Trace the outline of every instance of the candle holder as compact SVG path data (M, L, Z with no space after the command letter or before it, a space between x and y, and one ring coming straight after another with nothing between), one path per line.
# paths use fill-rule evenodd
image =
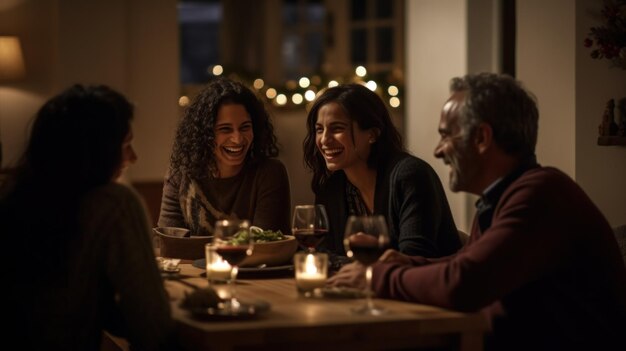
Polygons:
M231 279L232 270L232 266L221 257L216 251L216 246L211 243L207 243L205 246L206 272L206 276L211 284L220 283L226 282Z
M319 253L299 252L294 255L294 262L296 285L298 292L306 297L322 296L321 289L325 286L327 277L328 267L328 255L324 253Z

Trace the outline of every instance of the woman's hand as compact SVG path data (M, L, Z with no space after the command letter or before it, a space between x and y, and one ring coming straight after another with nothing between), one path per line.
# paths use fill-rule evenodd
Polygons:
M392 249L387 249L379 259L380 262L392 263L399 263L409 265L412 263L410 256L401 253L397 251Z
M357 262L355 262L344 265L335 275L328 279L326 285L330 287L350 287L360 289L364 289L366 285L365 278L365 273L366 267L361 264Z

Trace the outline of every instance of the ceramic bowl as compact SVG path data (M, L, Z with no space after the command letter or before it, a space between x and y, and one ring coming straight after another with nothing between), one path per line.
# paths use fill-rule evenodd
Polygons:
M297 251L298 244L294 236L289 235L285 235L285 239L277 241L258 243L255 244L253 250L252 255L248 257L242 262L241 267L256 267L261 265L272 266L276 266L288 264L292 261L294 253Z
M203 258L205 257L205 244L212 242L213 236L192 236L188 237L189 230L185 228L169 227L158 227L153 229L154 232L158 238L160 250L159 256L171 258L177 258L189 260L193 260Z

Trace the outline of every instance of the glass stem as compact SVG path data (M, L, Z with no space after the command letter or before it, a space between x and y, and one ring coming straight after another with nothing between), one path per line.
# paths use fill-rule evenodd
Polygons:
M238 266L233 266L231 272L231 278L229 281L230 289L230 293L231 309L236 309L239 307L239 303L236 298L236 280L238 273Z
M367 309L369 310L373 310L374 306L372 298L373 293L372 288L372 275L373 269L371 265L368 265L366 269L365 275L366 281L366 299Z

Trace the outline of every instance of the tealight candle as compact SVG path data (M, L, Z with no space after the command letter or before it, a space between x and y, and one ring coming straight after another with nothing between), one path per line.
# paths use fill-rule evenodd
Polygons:
M295 274L296 284L298 291L308 297L313 296L316 290L323 288L326 282L327 277L328 259L328 255L321 253L312 253L298 252L294 257Z
M206 275L208 280L212 282L221 281L225 281L231 279L231 275L232 267L225 261L222 258L215 250L215 247L210 243L205 245L206 271Z

